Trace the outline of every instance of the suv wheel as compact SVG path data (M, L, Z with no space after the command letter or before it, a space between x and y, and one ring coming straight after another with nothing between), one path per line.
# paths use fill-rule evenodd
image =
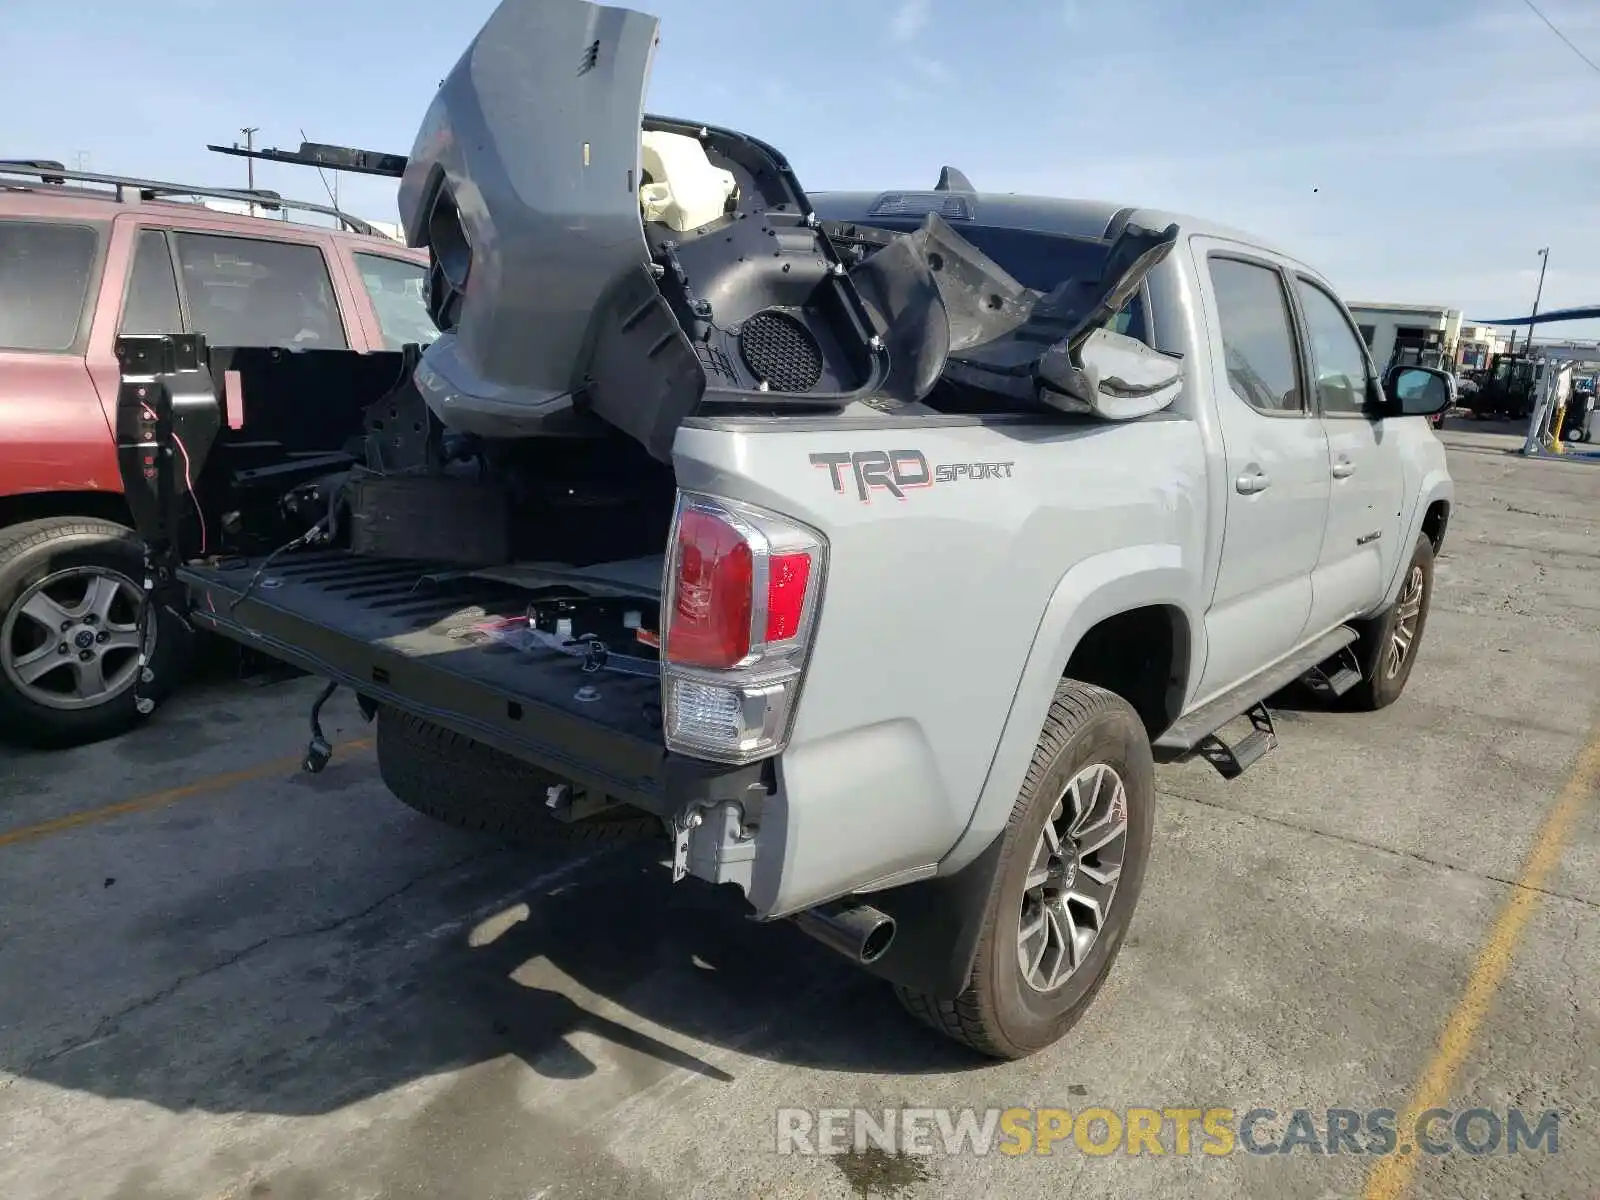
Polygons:
M983 932L966 988L951 1002L898 988L907 1009L939 1030L987 1055L1015 1060L1058 1041L1085 1012L1111 970L1137 903L1151 844L1155 788L1151 750L1144 724L1126 700L1097 687L1066 679L1059 687L1004 835L999 867L986 904Z
M0 531L0 728L34 746L58 746L98 740L124 731L138 720L134 692L140 649L136 622L143 597L143 553L137 536L118 524L93 518L65 517L26 522ZM148 626L146 640L154 680L143 693L157 700L170 690L186 654L188 629L172 615L164 613Z
M1349 706L1364 711L1376 711L1393 703L1403 692L1414 665L1427 620L1433 590L1434 556L1432 543L1425 534L1419 535L1395 604L1383 613L1359 626L1361 639L1357 647L1358 656L1366 668L1366 677L1343 698Z

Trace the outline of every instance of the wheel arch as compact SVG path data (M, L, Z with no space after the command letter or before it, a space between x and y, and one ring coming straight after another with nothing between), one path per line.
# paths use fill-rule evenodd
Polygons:
M1057 684L1073 670L1086 670L1100 677L1080 679L1125 695L1154 738L1181 712L1203 660L1203 628L1195 590L1198 580L1181 547L1173 544L1146 544L1118 549L1079 562L1062 577L1044 610L968 826L940 864L940 875L955 871L977 858L1002 830L1023 780ZM1156 644L1131 657L1119 643L1130 637L1154 637Z
M1446 469L1441 466L1427 473L1419 487L1417 501L1408 514L1409 520L1402 532L1403 537L1382 603L1374 612L1379 612L1396 602L1405 574L1405 566L1409 561L1417 536L1427 535L1436 554L1442 549L1454 500L1454 484Z
M107 520L133 530L134 520L124 495L118 491L81 489L43 492L29 492L0 495L0 531L27 522L50 518L79 517Z

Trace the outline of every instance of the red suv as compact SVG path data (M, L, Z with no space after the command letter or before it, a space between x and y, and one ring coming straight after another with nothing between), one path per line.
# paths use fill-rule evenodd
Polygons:
M112 431L119 374L113 342L121 334L201 331L214 346L391 349L437 336L422 299L427 256L342 213L264 193L225 192L64 171L56 163L0 162L0 732L40 746L94 740L123 730L135 719L133 687L140 649L134 620L142 597L142 553L122 491ZM178 618L166 613L147 629L153 696L170 687L180 672L188 631ZM338 219L339 227L289 222L289 212L318 212ZM224 198L244 210L237 214L206 206L201 197ZM272 215L249 215L248 203Z

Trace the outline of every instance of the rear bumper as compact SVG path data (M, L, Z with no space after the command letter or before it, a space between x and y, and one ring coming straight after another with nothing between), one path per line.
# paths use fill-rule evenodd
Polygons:
M586 673L579 662L564 655L532 653L463 638L463 631L520 609L520 597L502 585L431 575L423 565L320 552L286 557L249 585L260 563L246 559L219 566L186 566L178 572L190 600L194 625L348 687L359 695L424 718L605 794L669 819L691 805L748 798L765 789L763 766L727 767L666 752L659 731L659 687L651 680L610 672Z
M587 671L572 657L465 640L460 633L526 607L525 595L503 585L431 571L426 565L332 553L301 553L259 571L260 559L179 569L195 625L350 688L357 694L439 724L525 761L670 820L698 812L683 848L689 873L714 883L738 883L763 917L772 915L770 899L782 894L789 851L811 841L792 825L792 797L776 789L773 762L734 767L668 754L659 734L659 684L653 678ZM865 899L892 915L899 930L887 955L865 968L883 979L948 998L960 993L971 967L998 861L998 837L978 859L953 875L874 892ZM883 835L894 843L913 833L890 822ZM588 687L598 694L580 702L577 690ZM735 832L749 821L758 833Z

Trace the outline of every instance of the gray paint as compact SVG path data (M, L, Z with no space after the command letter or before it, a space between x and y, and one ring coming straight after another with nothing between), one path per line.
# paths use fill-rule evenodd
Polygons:
M637 192L642 101L657 36L656 18L632 11L583 3L503 0L449 74L424 118L400 186L399 207L409 243L426 246L440 239L431 227L437 205L453 198L470 251L470 268L458 323L428 348L415 381L441 419L456 429L491 436L527 435L542 417L565 412L586 366L594 312L618 279L647 260ZM451 258L446 246L432 245L439 263Z
M1428 505L1454 495L1442 447L1425 421L1264 417L1228 387L1204 254L1224 242L1199 222L1149 280L1156 342L1182 354L1184 393L1158 417L1120 423L944 423L885 418L875 433L866 414L845 428L790 428L783 422L696 423L679 430L673 459L680 486L755 503L808 523L829 538L830 564L818 630L776 796L765 808L748 893L758 912L784 914L906 870L951 873L971 860L1005 825L1056 685L1076 644L1098 621L1137 606L1167 604L1183 613L1191 632L1184 712L1235 686L1348 619L1376 611L1391 599ZM920 449L931 463L1010 461L1011 478L935 486L898 501L837 494L807 459L814 451ZM1375 450L1361 468L1405 503L1388 512L1370 511L1371 497L1332 479L1328 435L1364 429ZM1229 481L1262 454L1302 486L1241 497ZM1369 519L1384 535L1366 547L1324 544L1327 529ZM1322 275L1258 242L1233 234L1226 244L1322 281ZM1278 547L1293 540L1307 548L1301 570L1283 571ZM1063 220L1098 221L1113 205L1060 208ZM1133 219L1154 225L1168 216L1137 211Z
M1113 239L1126 225L1180 229L1179 243L1144 285L1152 342L1177 360L1179 393L1160 415L1112 424L1083 419L950 420L851 404L839 419L691 421L666 426L679 487L762 506L819 529L830 543L826 588L790 742L778 763L779 790L764 810L745 887L759 914L782 914L888 879L959 869L1004 827L1053 693L1072 651L1097 622L1137 606L1172 607L1188 625L1184 712L1241 684L1348 619L1378 610L1392 594L1427 505L1453 493L1440 445L1424 421L1262 416L1230 389L1205 255L1217 249L1241 252L1327 285L1318 273L1250 235L1194 218L1103 201L912 190L895 194L901 214L930 204L950 219L1092 239ZM401 193L409 237L421 239L439 180L452 183L474 255L459 331L431 348L418 381L446 421L477 432L528 435L531 415L565 406L594 335L588 323L614 282L645 261L633 171L655 20L622 10L505 0L447 81L420 134ZM1008 462L1007 474L863 503L810 464L814 452L918 449L932 463ZM811 195L822 219L871 223L883 213L886 192ZM1243 496L1232 481L1260 469L1274 479L1267 492ZM1356 483L1331 477L1334 454L1357 459ZM1382 529L1379 539L1355 546L1354 529Z

